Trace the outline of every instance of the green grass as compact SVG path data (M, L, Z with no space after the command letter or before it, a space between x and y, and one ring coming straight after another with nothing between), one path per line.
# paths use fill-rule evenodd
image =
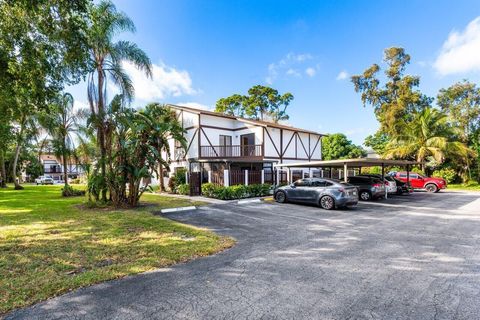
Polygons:
M476 182L470 182L466 184L450 184L446 187L448 187L448 189L457 190L476 191L480 191L480 184Z
M233 245L233 239L219 236L209 231L178 223L151 214L163 208L185 206L195 204L188 200L155 195L143 195L141 208L136 209L122 210L86 209L80 205L85 202L85 197L65 198L60 197L61 186L26 186L24 190L16 191L11 187L5 190L0 190L0 316L13 309L26 306L73 289L108 280L167 266L172 264L215 253Z

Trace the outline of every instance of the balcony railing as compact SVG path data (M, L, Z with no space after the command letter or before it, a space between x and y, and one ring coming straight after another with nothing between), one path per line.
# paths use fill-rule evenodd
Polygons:
M201 146L200 158L257 158L263 156L263 150L262 145L234 145L230 146Z

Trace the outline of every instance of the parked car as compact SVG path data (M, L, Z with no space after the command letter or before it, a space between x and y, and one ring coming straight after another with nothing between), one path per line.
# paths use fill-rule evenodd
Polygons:
M277 188L274 194L274 198L277 202L282 203L289 201L294 202L298 202L313 203L318 205L322 208L328 210L340 207L353 206L358 203L358 192L356 187L344 182L336 181L331 179L309 178L303 178L305 179L300 179L289 185Z
M417 173L411 172L409 174L409 181L412 188L417 189L424 189L428 192L437 192L447 187L447 184L445 180L441 178L425 177ZM407 182L407 172L395 172L394 175L395 178L402 181Z
M397 189L397 194L400 195L404 194L405 193L410 194L408 193L413 193L413 188L405 182L397 179L398 178L391 177L396 181Z
M49 176L41 176L36 179L35 180L36 185L40 185L38 184L45 185L49 184L53 185L54 183L54 179Z
M386 190L388 194L396 194L398 190L397 189L397 184L394 178L388 175L385 175L384 178L384 183L386 187ZM381 180L382 178L383 177L379 174L361 174L357 176L368 176L377 178Z
M357 187L359 192L359 199L366 201L381 198L385 196L385 188L381 180L377 178L373 177L365 176L351 176L347 178L348 183L353 185Z

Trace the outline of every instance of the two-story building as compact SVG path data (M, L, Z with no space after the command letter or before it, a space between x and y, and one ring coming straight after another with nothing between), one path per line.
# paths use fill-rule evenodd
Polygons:
M42 154L40 157L40 161L43 167L43 171L45 176L50 176L56 181L63 180L63 175L64 169L63 162L61 158L57 158L54 154ZM84 173L82 166L72 161L68 161L66 170L69 178L73 179L78 178Z
M273 165L279 163L322 160L321 141L322 134L313 131L292 127L287 125L232 116L210 111L175 105L169 105L176 113L178 119L186 132L187 148L183 148L175 141L171 141L170 149L173 150L171 162L171 169L175 170L180 167L187 168L191 172L200 172L202 182L220 179L225 182L226 177L222 176L226 169L230 171L229 184L236 184L236 180L244 178L236 177L236 173L250 171L250 180L271 182L275 179ZM262 172L262 178L258 178L258 172Z

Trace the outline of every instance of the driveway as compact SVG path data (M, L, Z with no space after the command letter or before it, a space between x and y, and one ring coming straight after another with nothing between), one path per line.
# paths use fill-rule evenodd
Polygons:
M437 194L419 193L372 203L361 203L356 209L325 211L315 207L291 204L260 203L216 205L189 212L170 214L170 218L187 223L210 228L220 233L231 235L239 241L235 247L222 253L183 264L78 290L9 315L13 319L208 319L301 319L480 319L480 193L441 192Z

